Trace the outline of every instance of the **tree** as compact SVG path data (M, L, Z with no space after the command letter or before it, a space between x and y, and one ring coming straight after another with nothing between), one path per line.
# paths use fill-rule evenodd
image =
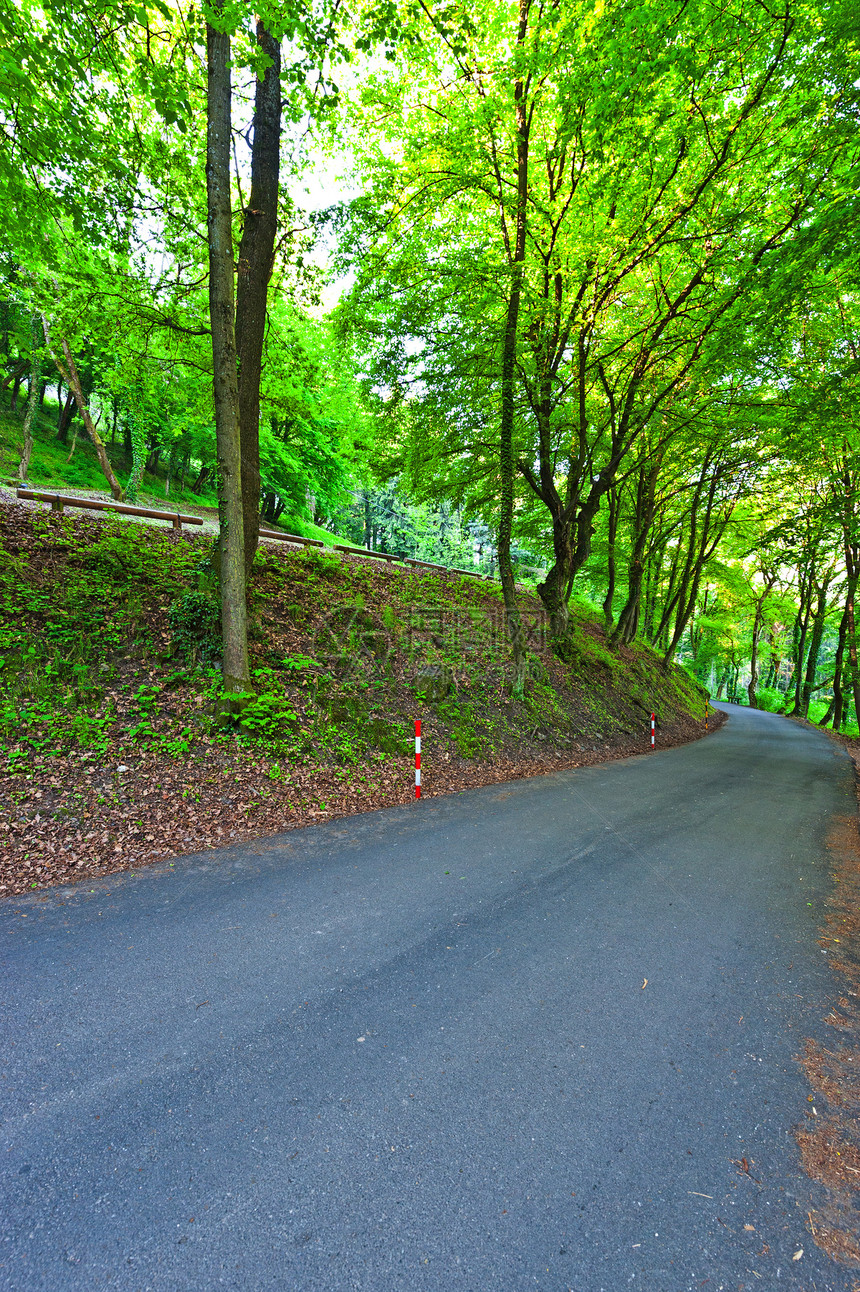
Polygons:
M238 362L238 409L240 429L245 570L248 578L258 543L260 500L260 383L267 308L267 291L273 265L278 216L279 162L281 135L281 113L280 44L258 16L256 20L256 44L268 63L262 75L256 76L250 192L243 213L243 229L239 249L235 331Z
M726 327L737 330L738 305L789 243L833 165L834 149L811 137L805 114L818 102L807 43L817 25L809 12L736 14L704 6L677 16L620 4L597 12L586 5L550 8L523 2L515 12L492 5L466 51L454 53L442 35L413 52L401 81L378 79L362 87L363 156L374 187L355 204L346 248L357 273L352 318L385 372L396 354L422 399L439 397L432 387L449 383L448 406L480 403L464 452L485 451L487 402L498 400L497 513L502 537L515 510L507 450L517 436L516 467L547 519L554 562L539 590L559 639L564 635L570 589L589 557L596 516L652 423L704 365L714 370ZM793 161L776 175L768 157L776 145ZM396 148L382 146L396 128Z
M223 648L223 678L225 692L243 691L249 685L245 564L238 379L234 324L234 291L230 181L231 110L230 35L207 21L207 217L209 256L209 294L212 344L213 384L219 478L219 575Z

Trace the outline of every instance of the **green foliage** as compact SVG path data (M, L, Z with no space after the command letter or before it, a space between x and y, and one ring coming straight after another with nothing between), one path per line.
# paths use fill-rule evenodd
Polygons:
M283 695L275 692L263 692L242 708L235 721L240 729L272 745L281 745L290 734L298 715L290 706Z
M306 655L286 655L281 662L281 667L287 671L302 673L309 669L321 667L318 661Z
M306 548L302 555L302 562L306 576L311 580L321 580L327 582L339 582L343 581L344 572L343 563L337 556L317 548Z
M759 688L756 693L756 699L758 708L769 712L778 713L785 711L785 704L786 698L783 693L773 688Z
M492 733L485 729L478 717L474 703L467 700L454 699L438 705L438 712L448 721L450 738L461 756L466 759L474 759L493 751Z

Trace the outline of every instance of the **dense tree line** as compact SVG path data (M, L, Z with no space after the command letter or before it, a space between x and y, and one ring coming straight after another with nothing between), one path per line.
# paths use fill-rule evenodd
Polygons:
M20 475L29 469L32 419L48 382L57 388L59 439L82 423L115 496L134 496L146 463L161 462L168 482L209 471L221 489L220 563L227 681L246 683L244 595L261 517L338 517L354 540L389 549L423 544L499 570L510 631L516 693L527 684L529 662L519 612L518 578L535 569L557 652L565 657L570 597L590 597L617 649L643 637L668 661L681 657L715 688L805 712L824 694L827 721L843 725L860 701L855 605L860 566L854 390L857 380L858 55L850 8L840 0L750 6L743 3L483 1L479 8L380 0L344 10L338 3L142 7L99 1L0 10L0 162L4 201L2 354L11 404L26 390ZM294 202L310 152L351 168L356 199L310 214ZM348 286L332 317L321 319L313 245L323 238ZM121 481L104 441L121 435L131 468ZM57 47L71 50L63 78L48 76Z

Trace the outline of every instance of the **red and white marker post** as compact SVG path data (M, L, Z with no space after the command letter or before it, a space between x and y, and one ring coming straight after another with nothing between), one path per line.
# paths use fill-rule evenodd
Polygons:
M421 799L421 720L415 720L415 799Z
M650 714L651 734L650 742L652 749L655 748L655 739L656 717L654 713Z

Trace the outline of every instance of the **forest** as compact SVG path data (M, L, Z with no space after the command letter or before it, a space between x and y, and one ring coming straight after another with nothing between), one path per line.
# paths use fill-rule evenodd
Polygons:
M848 0L656 0L479 0L381 0L195 4L6 0L0 7L0 406L3 483L99 489L115 499L195 500L219 507L219 537L211 558L219 606L225 694L252 694L247 587L263 524L484 572L500 580L514 697L524 697L534 678L523 598L538 596L558 660L577 660L575 606L599 616L611 652L644 642L666 667L678 661L717 698L795 714L856 735L860 696L856 607L860 567L860 281L858 277L860 102L856 15Z

